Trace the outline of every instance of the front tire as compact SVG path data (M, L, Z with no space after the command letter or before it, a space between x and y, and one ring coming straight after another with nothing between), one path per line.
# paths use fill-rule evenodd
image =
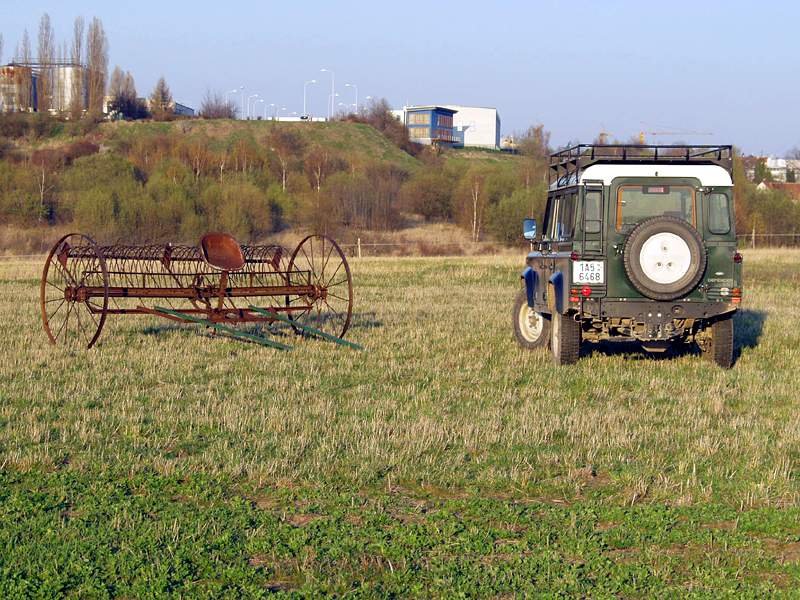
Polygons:
M734 324L732 316L728 316L724 318L716 321L711 326L711 333L710 340L701 349L703 353L703 357L713 362L722 368L728 369L732 367L734 362Z
M537 312L528 306L527 290L523 287L516 296L512 311L512 319L515 338L521 347L531 350L548 347L550 339L550 321L547 316Z
M581 334L580 323L574 320L571 314L564 315L559 313L554 313L551 318L551 340L550 344L554 362L557 365L575 364L579 358L580 350Z

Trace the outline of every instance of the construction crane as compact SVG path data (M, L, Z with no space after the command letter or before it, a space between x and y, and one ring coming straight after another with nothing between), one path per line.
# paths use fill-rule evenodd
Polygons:
M709 136L714 134L711 132L687 131L661 131L651 132L639 131L639 143L643 145L646 143L646 136L677 136L696 135Z

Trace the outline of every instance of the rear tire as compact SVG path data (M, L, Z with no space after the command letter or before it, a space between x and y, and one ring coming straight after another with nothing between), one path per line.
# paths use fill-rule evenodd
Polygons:
M559 365L575 364L578 361L580 352L581 334L580 323L574 320L571 314L564 315L559 313L554 313L551 318L551 340L550 345L553 356L554 364Z
M528 306L527 290L523 287L516 296L512 311L512 320L515 338L520 346L526 349L531 350L548 347L550 340L550 321L547 316L537 312Z
M732 367L734 362L734 324L732 316L728 316L724 318L716 321L711 326L711 337L707 344L701 348L704 358L713 362L722 368L728 369Z

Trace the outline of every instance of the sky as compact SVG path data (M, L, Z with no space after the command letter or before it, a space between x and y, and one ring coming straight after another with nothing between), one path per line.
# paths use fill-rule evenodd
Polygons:
M0 33L4 37L3 63L10 59L26 27L34 44L41 14L49 13L58 39L69 40L75 16L101 18L110 42L110 69L115 65L132 72L140 95L149 95L159 76L164 75L177 101L197 108L207 90L226 92L243 86L261 113L269 103L288 113L302 112L304 81L318 80L307 86L309 113L325 115L333 70L339 103L354 104L356 84L361 103L368 96L387 99L394 108L407 104L459 104L497 107L505 136L542 122L556 144L592 141L601 130L624 142L641 132L673 132L681 135L647 135L650 143L734 143L746 152L780 155L800 144L800 35L800 3L780 0L768 3L710 0L648 2L643 0L453 2L449 1L396 3L341 1L178 2L142 0L135 2L0 0ZM241 103L241 92L228 96Z

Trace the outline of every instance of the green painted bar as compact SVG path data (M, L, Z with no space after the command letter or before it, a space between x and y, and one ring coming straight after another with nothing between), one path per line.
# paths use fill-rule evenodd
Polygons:
M271 340L264 337L239 331L233 328L188 314L161 307L154 307L155 311L174 316L189 321L205 325L224 332L234 337L251 341L258 344L282 350L292 350L291 346L285 345Z
M296 322L274 312L250 305L249 310L262 314L272 316L277 320L284 322L327 340L331 341L340 345L351 347L358 350L364 350L364 347L358 344L324 332L313 327Z

